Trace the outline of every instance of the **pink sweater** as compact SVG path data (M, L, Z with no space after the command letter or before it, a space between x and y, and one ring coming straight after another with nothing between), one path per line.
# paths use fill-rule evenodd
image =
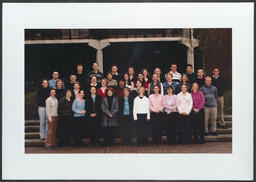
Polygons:
M199 110L203 108L205 101L204 96L202 92L203 91L199 91L194 93L192 92L191 94L193 102L193 106L192 109L199 109Z
M155 112L158 110L163 111L164 109L164 104L163 95L159 94L158 95L157 97L155 94L151 94L149 97L149 107L150 111Z

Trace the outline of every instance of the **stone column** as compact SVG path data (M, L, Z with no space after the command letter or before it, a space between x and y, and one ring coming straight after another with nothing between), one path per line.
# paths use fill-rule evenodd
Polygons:
M97 50L96 55L96 60L99 64L99 69L103 74L103 49L109 45L110 45L110 44L108 40L90 40L88 44L90 46L96 49Z
M187 64L191 64L193 67L193 73L194 71L194 48L198 46L199 45L199 41L198 40L193 38L193 29L191 29L190 36L191 34L190 38L184 37L182 38L181 43L186 46L187 46ZM187 29L186 30L187 32Z

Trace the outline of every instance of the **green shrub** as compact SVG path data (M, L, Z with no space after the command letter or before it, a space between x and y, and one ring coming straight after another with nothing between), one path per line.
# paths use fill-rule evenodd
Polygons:
M36 104L36 97L37 91L32 91L34 92L29 92L25 93L25 119L28 120L32 119L36 119L40 118L38 116L38 108Z
M224 93L224 114L232 114L232 90L226 90Z

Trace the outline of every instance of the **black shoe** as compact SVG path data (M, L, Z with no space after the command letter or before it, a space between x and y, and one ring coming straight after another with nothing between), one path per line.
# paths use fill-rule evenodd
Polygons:
M209 132L204 132L204 136L208 136L209 134Z

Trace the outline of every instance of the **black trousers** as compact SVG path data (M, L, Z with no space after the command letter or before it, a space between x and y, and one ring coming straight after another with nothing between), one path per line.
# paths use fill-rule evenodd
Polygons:
M104 135L104 146L112 146L113 144L116 131L116 128L118 127L107 126L109 127L103 127Z
M69 140L72 134L72 129L71 131L73 122L73 116L61 116L57 126L57 129L58 133L57 131L59 138L59 144L61 145L65 145L69 143Z
M137 116L138 120L134 122L136 123L136 128L137 142L139 144L147 144L148 142L147 138L148 136L148 128L149 124L147 120L147 114L137 114Z
M190 116L185 116L180 114L179 117L178 121L179 137L180 143L184 144L188 144L191 143L192 137L191 123Z
M204 143L204 109L202 109L197 113L196 113L192 110L191 114L190 118L191 116L192 128L192 132L194 139L194 143Z
M172 112L169 114L166 113L165 118L166 124L167 138L167 142L169 145L173 145L176 144L176 125L178 117L178 113L176 112Z
M163 116L163 113L157 113L151 112L152 129L152 135L153 143L161 143L162 133Z
M75 144L81 145L79 144L81 144L81 142L83 135L84 129L85 117L74 117L74 134Z
M97 143L98 143L99 139L99 132L100 124L99 117L97 116L95 117L89 117L86 122L86 128L88 135L88 136L90 139L91 144L93 144L93 145Z
M122 115L120 118L120 123L121 135L123 139L123 143L126 144L131 144L132 134L133 125L133 121L132 116L128 115Z

